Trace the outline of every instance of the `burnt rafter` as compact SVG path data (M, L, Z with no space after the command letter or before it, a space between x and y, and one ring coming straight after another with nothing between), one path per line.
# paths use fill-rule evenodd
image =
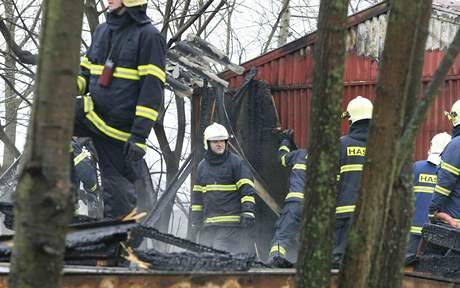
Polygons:
M228 82L220 78L213 67L219 66L226 70L230 70L239 75L244 72L244 68L232 63L227 56L211 44L195 35L192 34L187 36L187 40L177 42L173 48L168 51L167 58L167 84L179 97L187 96L188 97L192 95L192 89L186 87L198 86L202 86L204 80L208 81L214 86L220 86L224 88L228 87Z

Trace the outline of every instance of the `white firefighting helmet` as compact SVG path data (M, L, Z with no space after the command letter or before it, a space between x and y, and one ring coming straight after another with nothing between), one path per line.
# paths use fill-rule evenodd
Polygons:
M371 101L361 96L358 96L352 100L348 103L347 109L346 111L342 113L342 118L349 118L349 120L352 124L357 121L365 119L371 119L372 117L373 105Z
M445 132L436 134L433 138L432 137L430 148L428 152L428 156L427 160L432 163L436 165L439 165L441 161L440 155L443 151L446 146L450 141L452 136Z
M140 6L148 3L148 0L122 0L122 4L127 7L129 7Z
M227 129L222 125L215 122L214 123L210 125L205 129L204 134L204 149L208 151L208 141L219 140L227 140L229 139L229 135Z
M457 100L452 106L451 111L449 112L445 111L444 113L452 123L454 127L460 124L460 100Z

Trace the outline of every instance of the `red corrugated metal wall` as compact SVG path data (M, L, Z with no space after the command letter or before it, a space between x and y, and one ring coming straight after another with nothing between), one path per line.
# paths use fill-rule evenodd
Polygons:
M312 48L308 46L273 59L269 59L271 55L279 56L279 53L267 54L245 64L247 69L255 65L258 70L256 79L265 81L271 89L279 115L282 127L294 128L296 141L300 146L305 147L309 138L308 127L311 93L312 69ZM434 134L445 131L451 133L451 125L443 115L443 111L448 110L455 101L460 98L460 57L456 62L445 82L444 88L435 101L417 138L415 156L417 160L425 158L431 138ZM349 53L346 60L345 67L344 109L350 100L359 95L372 99L374 98L378 63L367 57L358 56L353 53ZM427 51L425 55L423 91L428 83L442 58L444 52L436 51ZM235 90L240 86L243 80L243 76L224 74L224 78L230 82L230 90ZM342 126L342 133L346 133L349 125L343 121Z

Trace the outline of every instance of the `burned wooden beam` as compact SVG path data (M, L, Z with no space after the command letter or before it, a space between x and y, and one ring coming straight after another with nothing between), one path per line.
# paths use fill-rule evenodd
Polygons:
M164 253L154 250L145 251L135 250L134 253L141 262L147 263L149 269L157 270L176 271L182 272L191 271L247 271L255 264L255 255L238 255L234 256L229 254L200 254L188 252Z
M207 56L213 59L217 59L218 61L222 63L230 70L234 72L239 75L243 74L244 72L244 68L240 66L233 64L228 57L224 54L217 48L216 47L197 36L193 34L189 34L187 37L187 41L194 43L194 44L205 52Z
M190 87L178 80L174 78L169 75L166 76L167 84L170 87L174 93L180 97L191 97L193 91Z
M167 57L185 67L194 73L205 79L208 79L213 82L224 87L228 87L228 82L220 78L215 74L207 67L205 67L198 63L193 61L193 60L179 54L170 50L167 54Z

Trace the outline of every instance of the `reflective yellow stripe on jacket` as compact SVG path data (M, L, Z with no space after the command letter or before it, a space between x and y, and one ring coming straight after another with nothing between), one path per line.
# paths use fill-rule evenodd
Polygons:
M350 205L346 206L340 206L336 207L336 214L338 214L354 212L355 210L356 205Z
M421 234L422 232L422 228L424 227L416 226L411 226L410 231L412 233L417 234Z
M433 193L434 191L434 187L422 186L414 186L413 189L414 192L419 193Z
M286 200L292 198L297 198L304 199L304 193L300 192L289 192L285 198Z
M191 205L191 210L195 212L202 211L203 211L203 205Z
M441 162L440 168L449 172L453 174L454 175L459 176L460 174L460 169L456 167L445 162Z
M243 178L244 179L240 179L236 184L236 185L238 189L242 187L242 186L246 184L251 186L254 187L254 185L253 181L249 179Z
M363 164L350 164L348 165L344 165L340 167L340 173L356 171L363 171Z
M441 186L437 185L436 185L434 189L434 191L438 193L443 195L448 196L450 195L451 191Z
M166 74L164 70L157 66L153 64L149 64L145 65L137 66L137 69L121 67L115 67L113 77L118 78L130 80L140 80L140 77L144 76L151 75L157 78L164 83L166 82ZM89 70L92 75L101 75L104 67L103 65L92 64L90 60L85 56L80 63L80 67L81 66Z
M136 109L135 116L138 116L143 117L149 119L153 121L157 121L158 113L159 112L155 110L144 106L138 105L137 104Z
M106 124L104 120L103 120L95 113L93 109L94 109L93 102L90 96L84 96L84 110L87 114L86 113L86 118L99 130L103 133L112 138L122 141L126 142L131 135L132 134L117 129L110 126Z
M250 202L255 204L255 198L252 196L243 196L241 199L241 203L248 202Z

